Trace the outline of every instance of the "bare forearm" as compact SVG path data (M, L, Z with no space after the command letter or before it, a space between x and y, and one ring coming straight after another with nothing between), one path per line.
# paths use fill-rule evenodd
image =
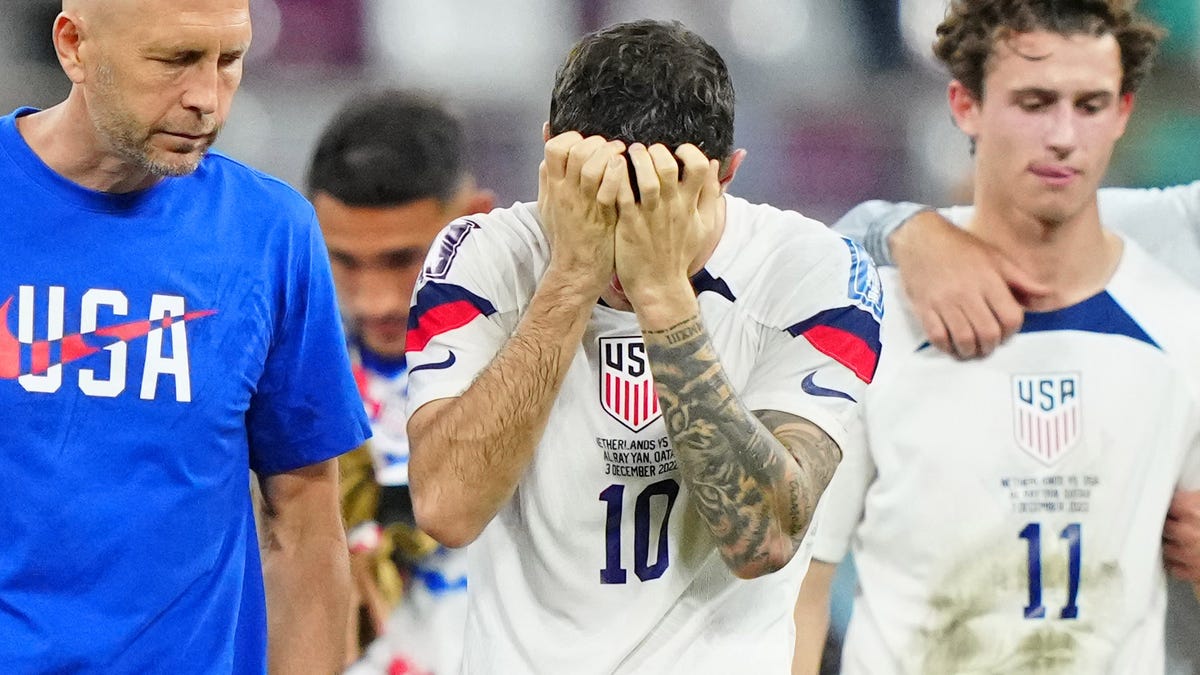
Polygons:
M310 542L295 550L275 549L269 541L263 557L264 579L267 593L269 626L269 661L271 673L336 672L344 665L343 653L345 628L348 618L350 579L347 546L343 535Z
M596 298L589 298L557 278L546 278L540 286L513 335L462 396L445 402L433 415L422 417L420 409L410 421L409 432L412 445L412 487L419 525L445 545L461 547L474 539L510 497L529 465L563 381L578 347Z
M830 620L829 613L831 585L837 566L813 559L803 581L794 612L794 618L796 629L796 644L793 662L792 675L815 675L820 672L820 666L828 632Z
M753 577L772 572L790 561L811 520L819 498L840 459L840 449L816 427L794 416L776 413L766 421L777 421L780 428L770 428L740 402L725 374L698 314L665 330L644 330L647 351L667 426L684 478L695 498L696 508L715 536L724 560L738 576ZM795 441L799 445L791 451L784 441Z
M271 673L335 672L343 666L344 636L348 618L350 579L347 545L338 506L338 477L336 460L329 461L266 478L263 483L264 500L262 557L269 626L269 664Z

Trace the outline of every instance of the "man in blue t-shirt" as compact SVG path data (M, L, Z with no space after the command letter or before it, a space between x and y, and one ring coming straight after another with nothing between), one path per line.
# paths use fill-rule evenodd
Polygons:
M325 248L311 206L285 184L209 150L238 86L251 33L247 0L65 0L52 32L57 55L73 86L66 100L42 112L24 107L0 119L0 499L5 542L0 557L0 662L5 673L252 673L277 672L330 672L339 667L349 581L345 540L338 512L337 456L363 443L370 432L351 376ZM251 469L258 475L266 503L261 564L246 477Z

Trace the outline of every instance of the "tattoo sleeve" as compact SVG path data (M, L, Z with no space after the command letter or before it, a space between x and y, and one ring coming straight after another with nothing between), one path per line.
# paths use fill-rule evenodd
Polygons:
M714 534L725 562L738 576L751 577L772 572L790 561L808 527L820 496L828 484L842 455L839 446L816 425L796 415L769 410L750 413L734 392L698 315L662 331L643 331L659 400L682 475L700 515Z

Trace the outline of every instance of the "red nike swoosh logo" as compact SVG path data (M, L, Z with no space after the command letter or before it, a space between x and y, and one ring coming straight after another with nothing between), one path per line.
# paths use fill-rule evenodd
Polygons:
M216 314L217 310L202 310L186 313L181 317L168 316L156 321L144 320L97 328L94 332L68 335L58 340L38 340L27 346L31 351L31 366L29 374L44 374L51 366L69 363L97 353L109 345L120 342L127 342L146 335L156 328L167 328L175 322L196 319ZM0 308L0 379L15 379L26 373L20 372L20 356L22 345L8 327L8 312L13 299L11 296ZM51 363L51 347L56 342L60 343L60 360L56 363ZM103 344L97 345L91 344L86 340L90 335L111 339Z

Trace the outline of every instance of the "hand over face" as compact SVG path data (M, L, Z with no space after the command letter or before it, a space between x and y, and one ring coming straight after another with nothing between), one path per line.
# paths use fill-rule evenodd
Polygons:
M695 145L685 144L673 154L661 143L647 147L635 143L629 147L628 154L633 173L620 182L617 199L618 217L616 228L615 259L616 271L626 296L635 308L673 292L690 291L689 274L696 272L703 262L701 258L716 237L716 215L720 190L718 161L708 159ZM635 198L632 181L636 181L639 196ZM680 177L680 163L684 171Z
M538 210L551 245L551 266L557 266L590 289L594 287L598 291L609 283L614 266L613 242L617 216L616 203L620 184L627 172L623 154L625 147L621 141L609 141L599 136L584 137L573 131L555 136L546 143L544 159L539 168Z

